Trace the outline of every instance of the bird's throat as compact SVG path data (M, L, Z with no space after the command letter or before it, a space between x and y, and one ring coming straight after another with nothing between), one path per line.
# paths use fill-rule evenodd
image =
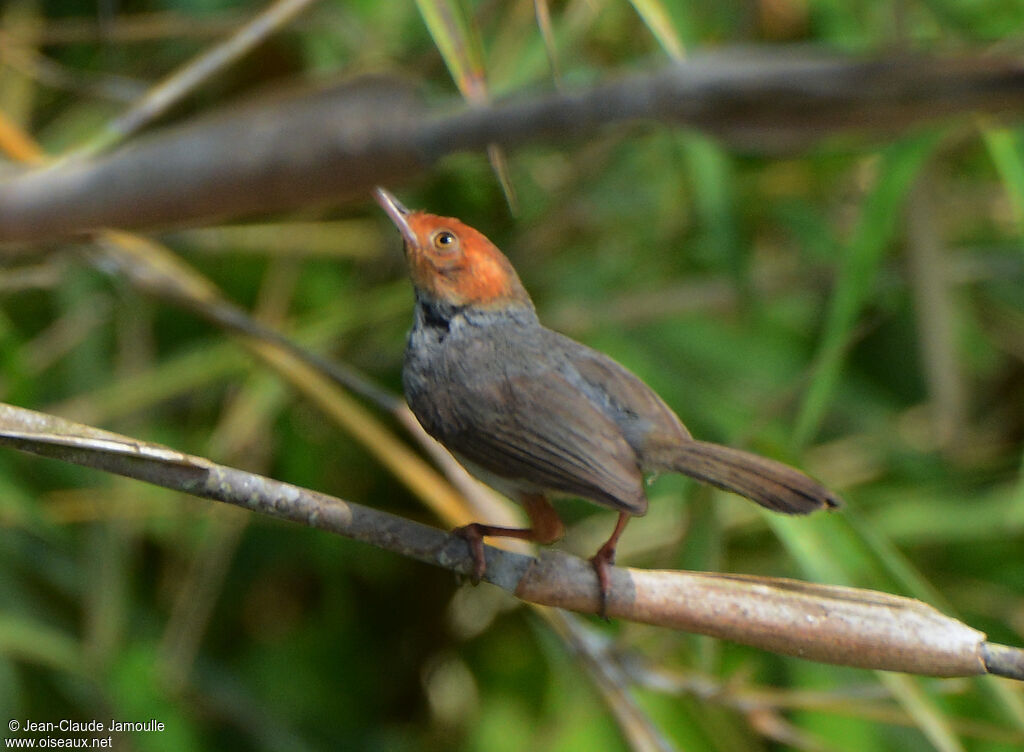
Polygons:
M442 338L449 332L461 328L459 324L467 324L474 328L506 323L512 323L524 327L539 325L535 311L530 301L495 308L471 304L458 304L434 298L417 291L414 327L440 334Z
M464 310L465 306L460 306L445 302L433 300L423 297L418 297L417 304L417 323L427 328L446 331L450 329L452 320Z

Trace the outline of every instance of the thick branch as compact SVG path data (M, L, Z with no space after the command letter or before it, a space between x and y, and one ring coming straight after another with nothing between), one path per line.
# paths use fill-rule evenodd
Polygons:
M608 124L640 120L665 122L700 128L748 149L793 148L829 133L851 129L894 132L937 118L972 113L1019 115L1024 109L1024 72L1018 59L893 57L869 61L819 55L732 51L699 57L681 64L572 92L522 98L496 105L429 113L408 88L380 78L315 92L271 98L152 135L93 161L73 160L13 177L0 184L0 241L39 240L107 227L146 228L217 219L363 196L377 183L389 183L418 172L448 153L543 141L587 138Z
M992 672L1024 679L1024 661L1021 650L987 643L984 635L918 601L872 591L810 584L789 580L691 572L614 569L609 613L620 618L693 631L786 654L829 663L941 676L974 675ZM17 449L115 473L329 531L464 574L473 567L463 539L393 515L150 444L9 405L0 405L0 443ZM599 609L598 587L591 566L580 559L553 552L536 559L486 546L487 580L527 601L590 613Z

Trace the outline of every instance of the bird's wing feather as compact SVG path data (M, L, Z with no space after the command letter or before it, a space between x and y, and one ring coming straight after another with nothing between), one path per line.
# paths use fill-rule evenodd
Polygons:
M548 335L559 339L569 361L582 381L580 386L616 423L637 452L642 453L648 440L685 442L692 437L671 408L646 384L626 368L606 355L549 330Z
M540 381L533 374L506 374L504 379L455 383L449 386L448 403L455 419L445 423L458 428L439 437L449 448L488 471L512 480L522 480L538 488L579 496L616 509L643 515L647 506L642 475L635 454L614 422L581 397L576 389L560 374L548 370Z

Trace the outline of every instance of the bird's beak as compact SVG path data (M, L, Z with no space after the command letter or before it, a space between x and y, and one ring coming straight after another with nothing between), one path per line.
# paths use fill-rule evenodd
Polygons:
M417 239L408 221L409 210L392 194L382 187L377 187L374 192L375 198L400 231L408 247L415 247Z

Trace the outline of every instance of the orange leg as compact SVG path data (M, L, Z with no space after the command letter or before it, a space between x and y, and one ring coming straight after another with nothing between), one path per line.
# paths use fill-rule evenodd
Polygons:
M617 542L631 516L625 512L621 512L612 535L591 559L599 584L600 594L600 608L599 615L607 620L607 612L608 600L611 592L610 569L614 564Z
M512 528L473 523L457 528L452 532L467 541L474 562L473 583L478 585L486 570L486 561L484 556L483 537L507 537L523 539L543 544L550 544L560 539L564 533L564 526L555 509L543 494L522 494L521 501L531 521L531 528Z

